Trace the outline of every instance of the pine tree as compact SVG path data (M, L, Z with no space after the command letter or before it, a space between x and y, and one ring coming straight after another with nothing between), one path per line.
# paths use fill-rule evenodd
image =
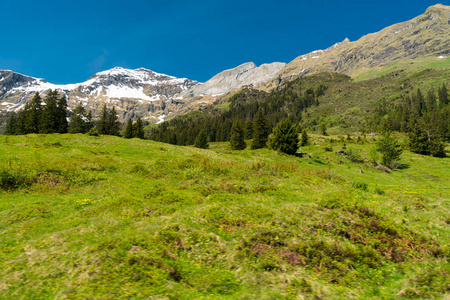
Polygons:
M93 127L93 120L92 113L93 112L89 111L86 117L85 129L84 132L86 133L90 131Z
M101 134L107 135L110 134L108 124L108 118L109 112L106 106L106 104L104 104L99 121L98 122L98 133Z
M108 114L107 125L109 130L109 134L115 136L119 136L120 132L120 123L118 120L117 112L116 111L114 105L113 107Z
M306 146L309 144L309 138L307 134L306 129L303 129L302 132L300 141L300 145L301 147Z
M5 133L7 135L15 135L16 133L16 125L17 120L16 115L14 112L10 117L7 122Z
M58 133L67 133L68 131L67 109L67 100L65 95L62 96L62 97L57 100L57 111L56 132ZM55 89L55 94L57 98L57 92Z
M245 149L247 145L246 144L244 140L244 130L242 125L240 121L236 120L233 124L231 129L230 136L230 145L232 150L241 150Z
M144 137L144 133L142 121L140 117L139 116L133 126L133 137L140 138L138 139L143 139Z
M434 112L437 108L437 103L435 93L433 89L430 89L427 93L426 103L427 111L431 113L432 112Z
M426 110L426 106L424 97L420 89L417 89L417 91L415 97L414 96L415 102L415 110L421 117Z
M386 125L381 135L377 142L377 151L381 153L382 156L381 159L382 164L391 168L395 168L395 163L399 160L402 153L402 150L399 145L396 139L391 135L392 133Z
M75 108L71 116L70 115L70 120L68 130L69 133L85 133L90 129L87 125L88 121L85 110L81 103L79 103Z
M245 134L245 139L252 139L253 135L253 123L250 121L246 123Z
M23 120L23 125L22 134L27 134L32 133L35 126L35 125L32 118L31 117L32 112L31 109L31 102L27 102L24 107L21 111L21 117Z
M129 139L133 137L133 128L132 119L130 118L129 117L125 127L124 136L122 137Z
M428 150L430 155L436 157L444 157L446 156L445 149L445 144L440 137L436 136L430 136L430 138L428 142Z
M39 131L39 124L41 119L42 109L42 103L41 98L38 92L36 92L31 101L28 108L27 117L27 122L26 129L27 133L38 133Z
M58 132L59 123L58 119L60 116L60 111L58 110L57 99L57 90L53 91L49 91L45 99L45 107L42 112L41 117L39 124L39 133L49 134L50 133L54 133Z
M327 131L327 127L325 122L322 122L321 125L321 129L322 135L326 136L328 135Z
M22 110L17 113L17 115L15 127L15 133L16 135L20 135L27 134L26 127L26 114L25 110Z
M450 100L447 89L445 85L446 84L441 84L443 85L439 88L438 95L439 103L440 107L442 107L446 105L450 102Z
M259 149L265 147L268 139L269 132L269 128L268 123L265 117L264 116L263 110L260 108L257 112L254 118L253 123L253 139L251 147L251 149Z
M298 138L298 134L295 128L289 119L284 119L276 125L273 131L271 136L269 138L269 146L271 149L278 150L284 153L292 155L295 154L298 148L299 139Z
M409 140L410 151L415 153L422 154L428 154L428 136L426 132L421 121L416 115L411 118L411 122L409 128L409 132L408 134L410 141Z
M201 130L196 139L195 138L194 147L205 149L208 149L209 147L209 146L206 134L204 131L205 130Z

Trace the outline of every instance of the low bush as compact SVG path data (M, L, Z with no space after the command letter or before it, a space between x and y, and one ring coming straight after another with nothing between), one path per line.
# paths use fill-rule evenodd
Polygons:
M1 170L0 173L0 189L5 190L15 190L21 187L27 186L31 184L32 182L28 175L22 172L17 171L5 170Z

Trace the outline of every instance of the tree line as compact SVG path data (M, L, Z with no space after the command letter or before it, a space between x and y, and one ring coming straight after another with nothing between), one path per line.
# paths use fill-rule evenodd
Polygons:
M440 157L445 155L445 142L450 142L450 97L446 86L443 83L437 90L431 89L425 94L419 89L409 95L402 98L399 102L392 104L382 101L378 104L369 120L371 127L376 130L380 128L385 121L392 130L406 133L409 138L409 145L412 152Z
M93 120L92 111L87 111L80 102L71 113L68 109L66 95L59 96L58 90L50 90L43 100L38 92L35 94L31 101L26 104L20 111L11 115L8 120L6 126L5 134L10 135L21 135L35 133L49 134L52 133L89 133L92 135L102 134L107 135L120 136L122 125L119 120L115 107L109 109L105 104L98 120ZM127 138L135 137L144 138L143 130L144 124L139 117L134 124L132 122L132 130L131 134L125 133Z
M319 97L323 95L328 88L322 84L311 85L305 83L303 79L299 78L280 87L268 93L250 88L246 88L231 97L229 101L229 106L227 110L211 109L204 110L200 113L196 112L170 120L153 129L149 133L149 138L156 141L179 145L193 145L200 132L203 130L209 142L223 142L230 141L234 132L233 127L237 121L245 139L255 139L255 135L265 131L269 133L281 120L288 119L294 124L299 124L302 119L302 113L310 107L319 104ZM255 132L255 119L259 110L264 116L267 124ZM260 140L256 135L256 141Z

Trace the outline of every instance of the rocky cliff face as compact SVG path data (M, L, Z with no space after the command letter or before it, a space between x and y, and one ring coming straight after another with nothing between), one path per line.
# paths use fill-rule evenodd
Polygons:
M142 117L151 121L161 121L166 112L166 108L169 104L175 112L180 103L171 101L174 96L199 84L198 82L182 78L182 79L154 72L143 68L134 70L118 68L113 69L98 73L83 83L63 85L57 85L49 83L44 80L26 76L9 71L0 71L0 110L18 110L38 92L45 95L47 91L56 89L65 94L70 108L74 107L80 102L95 114L100 111L104 103L115 106L121 119Z
M364 36L357 41L351 42L347 39L325 50L320 50L298 57L283 68L272 82L272 86L297 77L320 72L340 72L351 76L363 71L388 65L400 60L428 58L443 59L450 55L450 7L438 4L427 9L425 13L409 21L393 25L378 32Z
M214 96L221 95L230 91L246 85L260 86L259 85L272 79L285 65L285 63L276 62L269 64L264 64L258 67L252 62L249 62L232 69L221 72L206 82L191 89L183 93L184 96L193 97L201 95L210 95Z

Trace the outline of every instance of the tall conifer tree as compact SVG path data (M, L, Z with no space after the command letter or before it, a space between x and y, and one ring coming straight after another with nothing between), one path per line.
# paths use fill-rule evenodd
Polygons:
M126 124L124 132L124 136L122 137L129 139L133 137L133 128L132 119L130 118L128 118L128 120Z
M114 106L113 107L108 114L107 125L109 129L109 133L110 135L119 136L120 132L120 123L118 119L117 113Z
M5 133L7 135L14 135L16 134L17 118L15 113L13 113L10 117L7 122Z
M45 99L45 107L41 115L41 120L39 126L39 132L46 134L59 132L58 131L59 124L58 119L60 117L60 113L58 109L57 100L57 90L53 91L50 91L47 95Z
M236 120L233 124L231 128L230 137L230 145L232 150L242 150L246 148L246 144L244 138L244 130L242 124L240 120Z
M257 112L254 118L253 123L253 139L251 147L253 149L257 149L265 147L268 139L269 132L269 128L268 123L264 115L264 111L260 108Z
M58 99L57 100L57 117L56 132L61 133L67 133L68 131L67 109L68 106L66 97L63 93L63 96ZM56 90L55 89L56 96L58 95Z
M133 125L133 137L140 138L138 139L143 139L144 137L144 133L142 121L140 117L138 117L136 121Z
M196 139L195 138L194 147L205 149L207 149L209 148L208 139L207 141L207 136L204 130L201 130Z
M108 119L109 112L106 106L106 104L104 104L102 110L98 124L98 130L99 134L103 134L105 135L109 134Z

